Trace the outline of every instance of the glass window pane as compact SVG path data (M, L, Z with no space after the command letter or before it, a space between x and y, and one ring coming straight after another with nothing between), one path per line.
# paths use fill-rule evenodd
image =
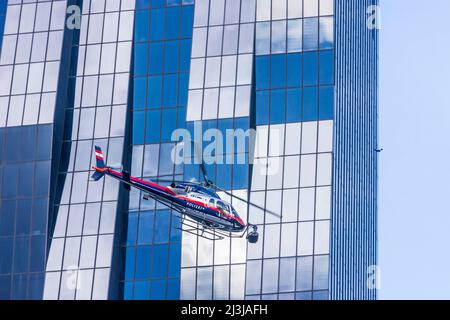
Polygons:
M319 0L304 0L304 15L305 17L309 17L318 16L319 4Z
M314 250L314 254L328 254L329 252L330 227L330 222L328 221L317 221L315 224L315 229Z
M239 20L240 0L228 0L226 1L225 20L225 24L234 24L239 22Z
M296 290L298 291L302 291L311 290L312 288L312 277L313 279L312 270L312 257L301 257L297 258L297 265Z
M256 24L256 54L260 55L265 54L269 54L270 52L270 22L261 22Z
M17 47L16 58L16 63L22 63L29 62L31 50L31 40L32 34L26 34L22 35L19 35Z
M286 19L286 10L287 5L286 0L279 0L275 1L272 1L272 20L277 20Z
M225 0L216 0L210 2L210 10L209 15L210 13L209 21L209 25L218 25L223 24L225 5Z
M303 12L302 1L304 0L288 0L288 17L289 19L294 18L298 18L302 17L302 10ZM332 1L334 0L330 0Z
M320 14L321 16L326 15L333 15L334 11L334 6L333 8L334 2L334 0L320 0Z
M333 42L334 36L334 32L333 17L321 17L320 20L319 41L320 45L320 49L324 49L333 48L334 40Z
M317 50L318 46L318 18L308 18L303 20L304 21L303 32L304 32L303 47L304 50Z
M209 0L197 0L195 3L194 27L204 26L208 25L208 21L209 13L208 15L209 9Z
M242 23L249 22L253 22L255 21L256 1L257 0L247 0L241 2L241 17L240 22Z
M242 24L241 26L240 24L239 45L239 53L251 53L253 52L254 42L254 24Z
M261 277L262 261L260 260L251 260L247 262L246 285L246 294L260 294L261 292Z
M315 256L314 259L314 290L324 290L328 289L328 281L329 257L330 256L327 255L323 256Z
M271 19L271 0L258 0L257 3L257 21L267 21Z
M22 7L19 32L22 33L28 32L32 32L33 30L33 26L35 18L36 8L36 4L23 4Z
M207 28L195 28L193 32L192 47L192 55L190 55L194 58L199 57L203 57L205 56L206 44Z
M279 260L277 259L265 259L267 260L263 260L263 280L262 293L276 293L278 290L278 278L279 277L273 276L278 274L279 270Z
M289 258L287 259L280 259L280 275L279 292L290 292L295 291L295 284L296 262L296 258Z
M206 68L205 83L205 87L215 87L219 86L221 57L215 57L213 58L208 58L206 61Z
M314 223L312 222L306 222L304 223L299 223L298 226L298 245L297 243L298 251L298 255L312 255L313 253L313 244L314 232L313 227L314 229Z
M221 54L222 50L222 41L223 29L222 25L217 27L213 27L209 28L208 33L208 42L207 55L210 56L216 56Z
M282 223L281 238L281 251L280 256L287 257L292 256L296 256L297 232L297 223L284 223L283 225ZM293 209L290 211L294 211Z
M286 21L276 21L272 22L272 53L282 53L286 52Z
M224 31L223 50L223 54L235 54L237 53L238 43L238 25L230 25L224 27Z
M4 34L16 33L18 32L19 20L21 5L16 5L12 6L8 6L7 9L6 18L4 28Z
M298 19L294 20L289 20L288 23L288 52L298 52L302 51L302 21L301 19Z

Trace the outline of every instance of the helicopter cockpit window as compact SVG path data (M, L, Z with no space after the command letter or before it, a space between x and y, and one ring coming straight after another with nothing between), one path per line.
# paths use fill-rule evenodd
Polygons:
M229 206L221 201L217 201L216 206L218 209L222 210L227 213L230 214L230 210Z

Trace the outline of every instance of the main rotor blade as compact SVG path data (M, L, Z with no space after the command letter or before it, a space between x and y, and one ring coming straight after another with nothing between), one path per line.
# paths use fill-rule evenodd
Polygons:
M207 171L205 166L203 162L203 156L201 150L202 152L201 148L199 151L199 145L195 141L191 140L192 144L193 144L194 148L196 154L199 159L200 163L199 163L202 173L204 181L206 185L210 185L211 184L208 178Z
M235 195L226 190L220 188L216 186L215 187L216 189L221 191L232 197L233 197L239 200L247 203L250 205L254 206L254 207L262 210L269 214L278 218L281 218L281 215L274 212L263 207L253 203L245 199Z
M203 184L201 182L191 181L185 181L170 179L163 179L153 178L152 181L161 182L173 183L177 183L189 185L199 185Z

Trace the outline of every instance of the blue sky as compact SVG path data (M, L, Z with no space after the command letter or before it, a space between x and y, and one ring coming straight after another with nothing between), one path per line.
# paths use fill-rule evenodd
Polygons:
M381 272L381 287L379 299L450 299L450 115L450 0L380 0L381 8L380 53L380 78L379 83L380 105L380 146L385 149L380 156L379 189L379 262Z

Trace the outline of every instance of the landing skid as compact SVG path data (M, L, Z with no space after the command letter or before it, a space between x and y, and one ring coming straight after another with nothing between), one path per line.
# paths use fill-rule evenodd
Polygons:
M248 224L244 230L239 233L234 233L222 231L213 227L215 226L208 225L206 221L198 222L190 219L185 216L185 210L176 206L172 204L168 204L160 200L161 199L154 198L156 202L158 202L167 206L176 212L176 216L181 220L181 227L174 227L175 229L183 231L191 234L197 236L213 241L222 240L226 238L242 238L245 236L249 243L255 243L258 241L259 235L257 231L257 226L255 225ZM143 199L146 199L145 195ZM248 229L252 228L251 231Z

